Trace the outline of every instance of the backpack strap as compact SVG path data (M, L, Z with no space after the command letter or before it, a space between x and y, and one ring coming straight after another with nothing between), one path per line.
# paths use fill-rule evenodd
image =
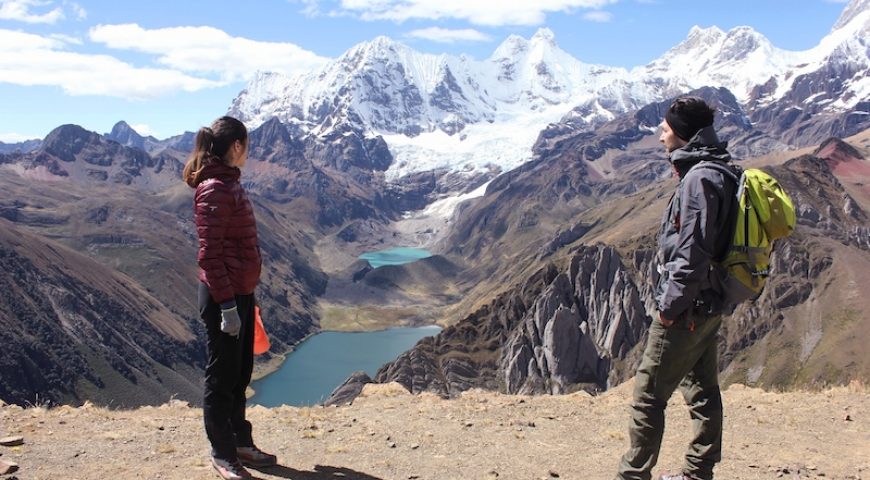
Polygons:
M690 171L698 168L705 169L703 168L719 171L739 185L740 176L742 175L742 168L735 165L730 165L717 161L701 161L691 168Z
M708 169L717 171L733 181L736 185L734 200L727 221L728 226L726 232L727 238L732 239L736 230L736 223L740 206L740 200L744 194L743 169L738 166L717 161L710 161L702 160L691 168L690 171L697 169ZM714 261L721 263L727 256L729 252L733 247L733 242L729 241L729 246L725 248L725 251L714 257ZM744 233L746 237L744 241L744 245L748 245L748 216L744 215Z

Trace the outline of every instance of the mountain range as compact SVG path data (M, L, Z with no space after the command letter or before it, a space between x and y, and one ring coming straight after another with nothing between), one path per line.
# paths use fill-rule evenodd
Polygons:
M746 157L757 156L776 150L817 144L831 136L846 137L870 126L870 4L867 0L852 0L830 32L814 49L798 52L781 50L751 27L738 27L726 32L716 27L692 28L686 39L647 65L630 69L586 64L560 49L552 32L544 27L529 39L511 35L482 62L465 56L423 54L383 36L355 46L319 70L290 77L270 72L259 73L233 102L229 112L255 127L274 117L313 135L329 135L334 128L350 128L365 136L383 136L395 159L387 172L389 179L435 169L486 171L495 166L501 173L532 159L536 133L557 121L579 131L591 131L602 124L647 105L702 87L726 88L734 95L739 113L745 117L751 147L740 153ZM645 126L651 132L660 120Z
M782 52L752 29L693 28L686 40L649 65L630 70L583 64L558 48L551 32L543 28L529 40L510 36L489 59L424 55L384 37L357 46L319 71L293 78L262 72L234 101L229 111L250 125L250 159L242 175L256 212L265 268L258 294L274 347L263 363L280 361L299 341L318 331L325 312L369 309L403 324L437 322L447 328L381 369L376 381L398 381L413 391L432 391L449 396L476 386L523 394L606 389L631 375L654 308L649 287L657 221L673 186L655 132L672 97L689 92L717 106L716 128L738 158L770 169L793 196L799 209L799 233L776 248L777 276L758 303L735 310L723 332L721 365L726 380L785 387L870 378L869 368L857 352L868 326L859 286L867 283L870 193L868 89L870 0L853 0L819 46L806 52ZM196 269L191 190L179 181L180 170L193 145L193 132L162 140L140 135L123 120L103 135L74 125L60 125L43 139L0 148L0 255L1 323L6 354L0 360L0 399L13 402L95 402L125 406L159 402L174 395L196 403L203 359L202 330L194 308ZM358 254L386 246L426 246L436 255L422 262L374 269L357 261Z

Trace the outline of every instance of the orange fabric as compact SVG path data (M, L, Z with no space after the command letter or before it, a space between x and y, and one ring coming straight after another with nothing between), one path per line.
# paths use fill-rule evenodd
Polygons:
M254 355L261 355L270 349L270 342L265 330L260 314L260 310L258 306L255 306L255 319L254 342Z

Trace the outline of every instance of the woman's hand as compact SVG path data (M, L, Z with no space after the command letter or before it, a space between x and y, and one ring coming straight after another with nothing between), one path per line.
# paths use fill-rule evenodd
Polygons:
M238 337L241 326L241 321L236 306L229 309L222 309L221 312L222 319L221 324L221 331L235 337Z

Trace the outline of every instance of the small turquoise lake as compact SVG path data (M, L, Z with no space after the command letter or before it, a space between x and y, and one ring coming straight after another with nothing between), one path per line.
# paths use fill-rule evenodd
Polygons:
M325 400L334 389L342 383L355 371L362 370L373 378L382 365L394 359L417 343L422 338L435 335L442 329L438 325L413 328L396 328L373 332L324 332L313 336L302 343L287 358L280 369L251 384L255 394L248 403L272 407L283 405L304 406L318 404Z
M430 252L424 249L405 247L397 247L375 252L369 252L362 255L358 258L368 261L372 268L377 268L388 265L401 265L433 256Z

